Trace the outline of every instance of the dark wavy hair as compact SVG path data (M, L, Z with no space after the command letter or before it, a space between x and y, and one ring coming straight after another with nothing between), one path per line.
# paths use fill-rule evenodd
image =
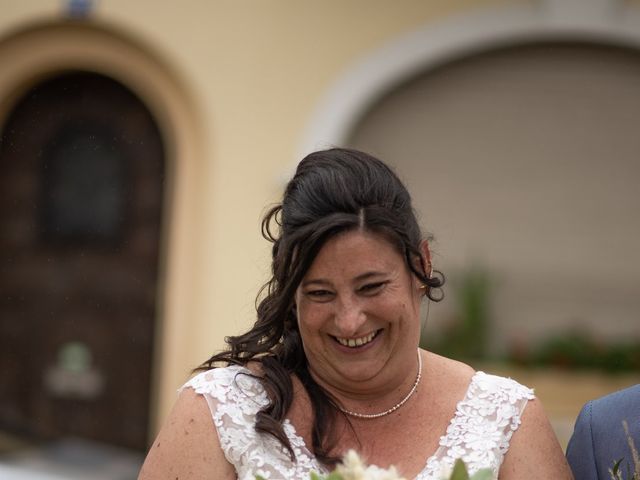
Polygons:
M281 204L271 207L262 220L262 235L272 243L272 277L262 288L257 300L257 320L249 331L241 335L225 338L228 349L211 357L196 370L213 369L218 363L245 365L251 361L261 363L261 375L255 375L263 385L270 401L257 415L255 429L278 439L295 460L294 452L281 425L293 401L292 375L296 375L306 390L312 403L314 418L312 429L312 447L317 459L329 465L337 460L329 455L329 447L332 443L336 416L340 413L335 399L318 385L310 375L297 323L294 301L295 292L320 249L329 238L346 231L360 229L384 235L405 259L407 266L414 275L427 286L426 295L435 302L442 299L443 275L437 271L426 273L420 250L422 237L408 191L393 171L381 161L363 152L347 149L335 148L310 154L301 161L292 180L287 184Z

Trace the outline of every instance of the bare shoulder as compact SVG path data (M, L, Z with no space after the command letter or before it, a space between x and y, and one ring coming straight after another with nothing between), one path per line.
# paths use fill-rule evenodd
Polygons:
M139 480L156 479L174 479L178 478L182 480L203 478L236 479L235 470L224 457L207 403L203 396L195 393L192 388L186 388L181 393L167 420L150 449L139 476Z
M468 390L472 378L475 372L473 368L461 362L449 359L427 351L422 351L423 364L424 400L420 405L424 405L425 411L429 416L430 422L437 426L436 431L439 437L442 429L446 427L455 411L458 402L464 398Z
M454 360L426 351L422 351L423 355L423 360L425 372L436 385L446 384L449 389L453 388L462 389L466 391L473 376L476 372L472 367L460 361Z
M569 480L573 478L565 457L540 401L536 398L528 401L523 413L520 425L513 435L499 475L500 480L512 480L534 478L544 478L565 479Z

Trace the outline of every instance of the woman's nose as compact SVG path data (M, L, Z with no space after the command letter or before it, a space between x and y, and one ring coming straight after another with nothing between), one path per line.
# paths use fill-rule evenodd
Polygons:
M359 302L349 300L338 302L337 309L335 316L335 322L340 336L347 337L352 337L357 333L366 320L366 317Z

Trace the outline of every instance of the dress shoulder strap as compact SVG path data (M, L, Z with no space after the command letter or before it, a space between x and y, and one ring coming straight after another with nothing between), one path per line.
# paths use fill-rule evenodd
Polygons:
M238 366L229 366L203 372L193 377L182 388L191 388L206 399L225 457L235 467L239 480L254 480L256 473L270 479L308 478L311 470L320 471L320 467L306 449L303 440L295 434L295 430L288 420L283 421L283 428L293 447L297 461L292 461L287 450L271 435L260 433L255 430L256 415L268 402L268 397L261 383L248 369Z
M237 468L243 461L243 457L251 454L250 450L255 444L257 440L257 434L254 428L256 414L267 402L266 395L258 380L252 377L250 371L245 368L236 366L222 367L203 372L190 379L181 389L191 388L197 393L203 395L208 404L215 427L217 431L221 446L227 460Z
M425 472L443 471L452 466L457 459L462 459L471 473L483 468L490 468L497 475L505 454L508 450L511 437L521 423L521 416L529 400L535 398L532 390L511 379L487 374L483 372L476 372L471 381L465 396L457 405L456 412L449 425L445 435L441 437L438 451L429 461Z

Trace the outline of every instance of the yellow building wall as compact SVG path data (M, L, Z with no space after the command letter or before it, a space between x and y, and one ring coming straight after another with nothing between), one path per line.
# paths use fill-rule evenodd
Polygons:
M190 369L224 346L223 337L244 331L254 320L254 299L260 285L267 279L270 245L260 237L260 217L269 203L276 201L296 161L294 156L310 117L328 88L347 67L392 39L428 24L454 15L491 6L522 2L490 0L341 0L319 1L283 0L194 0L185 2L98 0L88 20L138 41L161 59L179 78L198 108L205 157L197 165L196 181L187 186L187 193L198 199L199 206L193 214L196 228L180 234L190 236L197 260L188 272L191 286L182 302L191 306L180 319L181 312L171 312L172 318L162 319L181 331L184 348L158 364L155 411L155 426L165 416L176 397L175 389L187 378ZM58 22L64 18L63 3L57 0L0 1L0 38L38 22ZM177 294L170 289L164 292L165 299Z

